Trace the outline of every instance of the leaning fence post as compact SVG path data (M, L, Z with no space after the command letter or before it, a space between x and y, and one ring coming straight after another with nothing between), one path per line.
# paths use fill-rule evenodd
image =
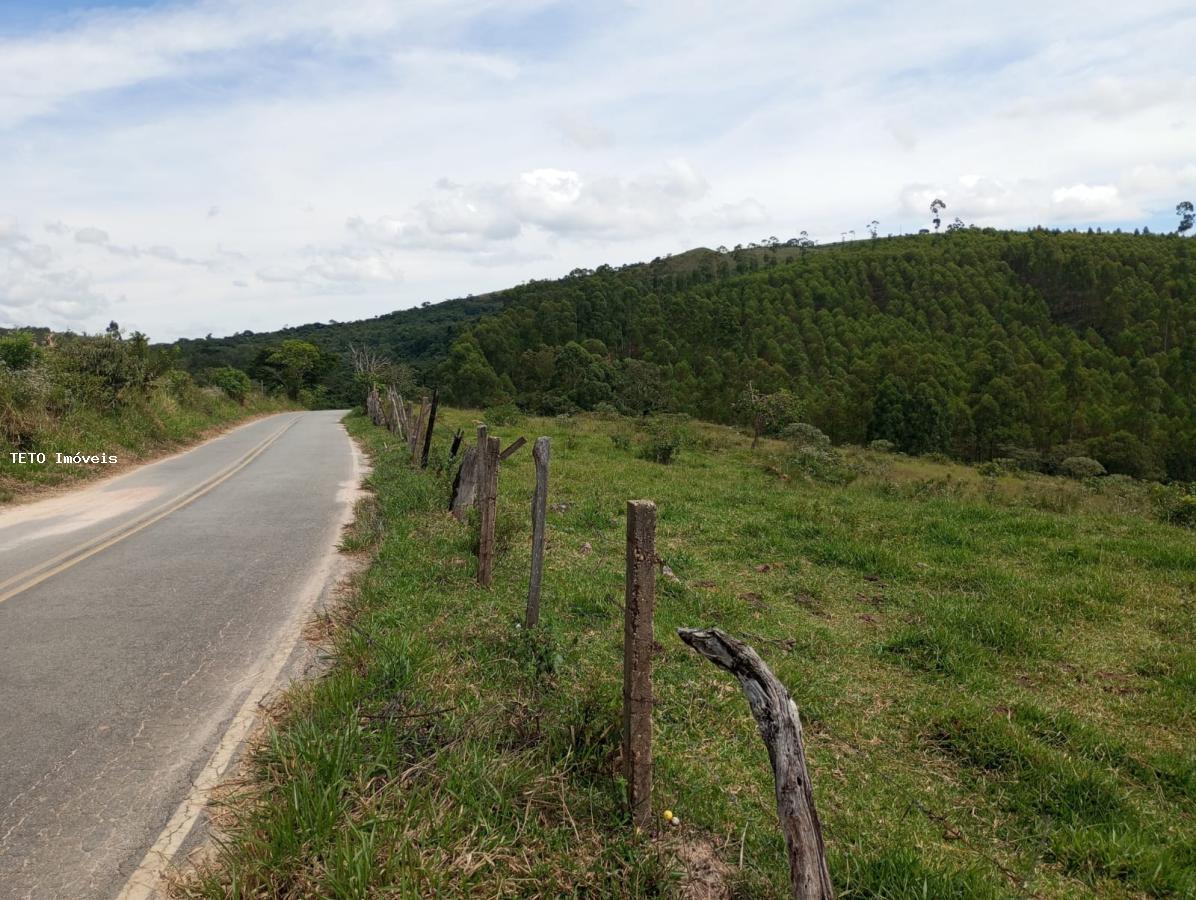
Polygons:
M437 414L439 399L438 388L434 388L431 401L430 413L427 424L426 433L423 439L423 446L420 464L422 469L428 466L430 448Z
M798 709L788 691L751 647L717 630L679 628L678 635L683 641L715 665L732 673L739 680L769 754L774 774L778 814L788 853L793 893L796 900L830 900L834 896L825 854L825 849L805 759L802 730Z
M631 818L635 827L646 827L651 823L652 743L652 694L651 669L655 591L655 540L656 506L651 500L627 501L627 518L624 651L623 719L623 755Z
M485 437L485 444L481 442L485 434L485 429L483 425L479 429L479 455L477 461L480 473L478 489L478 500L480 508L479 544L478 557L478 580L481 585L488 586L492 583L495 552L495 534L500 440L496 437Z
M545 522L548 486L550 443L549 437L541 436L536 439L533 448L533 456L536 474L536 481L532 504L532 520L533 526L531 560L531 570L526 615L526 628L532 628L538 623L545 537Z

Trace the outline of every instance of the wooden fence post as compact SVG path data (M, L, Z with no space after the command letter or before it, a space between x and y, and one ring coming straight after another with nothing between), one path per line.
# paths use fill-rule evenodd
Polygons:
M793 893L796 900L831 900L833 893L821 830L805 760L803 737L798 708L787 690L751 647L719 631L682 628L677 631L680 639L715 665L735 675L741 685L768 751L774 774L778 814L788 853Z
M409 427L405 417L405 408L402 398L392 385L388 387L387 394L391 411L390 415L392 426L391 431L406 441Z
M429 403L426 394L421 400L420 412L415 427L412 431L409 441L409 447L411 459L413 464L418 460L419 446L419 442L423 434L429 410Z
M656 555L655 550L656 505L651 501L640 500L627 502L623 710L623 756L632 824L638 828L647 828L651 822L652 746L652 712L653 700L651 676Z
M533 527L531 557L531 568L526 615L526 627L530 629L538 624L539 614L545 535L545 521L547 501L550 448L550 441L548 437L542 436L536 439L532 451L535 465L536 481L532 504L532 519Z
M464 521L470 508L474 508L476 501L477 483L480 454L477 446L470 446L463 453L461 463L455 476L449 508L453 516L459 521Z
M437 414L439 399L438 392L438 388L434 388L431 403L430 414L428 420L425 436L423 438L423 446L420 464L422 469L428 466L430 448Z
M478 501L480 508L479 544L478 557L478 582L485 587L492 584L495 553L495 533L497 506L497 493L499 464L498 460L500 441L498 437L485 437L485 426L480 426L479 431L479 456L477 462L479 468Z
M450 449L450 461L455 458L459 450L463 437L463 430L459 427L454 433Z
M376 426L381 424L384 420L384 415L378 393L377 386L372 386L368 394L366 404L367 413L372 423Z

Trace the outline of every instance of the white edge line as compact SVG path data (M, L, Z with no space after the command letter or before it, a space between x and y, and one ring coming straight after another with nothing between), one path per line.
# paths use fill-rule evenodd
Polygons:
M339 540L333 543L300 591L301 601L285 631L276 638L276 649L263 663L253 686L222 736L216 749L194 781L191 790L178 807L117 896L117 900L149 900L159 896L163 876L172 865L174 858L206 808L210 793L223 779L238 750L255 727L260 703L275 686L284 667L298 646L312 610L328 585L339 555ZM361 495L361 483L367 471L361 449L345 431L352 448L353 468L350 482L358 486L353 498L347 498L337 525L337 536L352 521L356 497Z

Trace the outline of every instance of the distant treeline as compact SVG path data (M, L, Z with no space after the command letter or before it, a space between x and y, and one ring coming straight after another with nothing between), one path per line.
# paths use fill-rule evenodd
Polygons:
M233 364L254 376L282 337L310 340L331 357L317 384L329 402L356 402L346 355L349 343L367 344L410 364L425 384L438 384L450 403L483 406L510 401L538 414L608 408L632 415L672 410L723 423L737 419L747 386L762 394L789 389L803 405L803 418L843 444L885 440L911 452L939 451L973 461L1008 455L1028 461L1091 455L1110 471L1150 478L1196 479L1196 242L1174 236L958 228L945 234L873 239L817 248L800 241L718 251L698 250L646 264L575 272L559 280L533 282L482 298L459 300L361 322L310 326L273 334L179 343L188 368Z

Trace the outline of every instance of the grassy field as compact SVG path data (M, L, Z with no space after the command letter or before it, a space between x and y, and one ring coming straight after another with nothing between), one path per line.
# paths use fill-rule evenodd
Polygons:
M529 560L532 461L526 448L502 466L496 584L487 591L474 584L473 530L446 515L448 473L410 471L397 441L357 417L349 425L374 457L373 492L345 546L377 556L334 623L335 662L327 677L291 690L274 726L251 755L251 785L231 796L220 816L228 831L214 860L176 886L185 896L785 896L787 879L767 757L736 684L680 644L676 626L717 626L752 643L790 688L803 713L812 775L836 889L842 897L1190 897L1196 895L1196 534L1153 520L1148 488L1114 479L1096 486L1035 476L985 476L964 467L853 450L811 479L794 467L785 444L767 442L756 452L733 430L694 424L696 442L667 467L638 456L640 437L628 421L582 417L491 426L504 439L550 435L553 455L542 628L530 634L520 628ZM654 806L676 812L684 824L637 836L628 829L618 771L625 500L647 497L659 503L658 551L678 579L660 578L657 617ZM443 458L452 427L471 427L478 414L450 410L439 423L435 454Z

